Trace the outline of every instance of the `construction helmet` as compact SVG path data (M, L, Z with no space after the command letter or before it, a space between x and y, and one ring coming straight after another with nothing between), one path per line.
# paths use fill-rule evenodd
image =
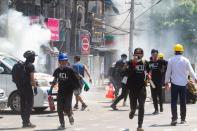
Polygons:
M23 54L24 58L28 59L29 58L37 56L34 51L30 50L27 51Z
M164 58L164 54L163 53L159 53L158 56L158 58Z
M184 49L183 45L179 44L176 44L174 47L174 51L177 52L183 52L184 50Z
M68 59L68 55L64 53L60 53L58 57L58 60L61 61L67 61Z

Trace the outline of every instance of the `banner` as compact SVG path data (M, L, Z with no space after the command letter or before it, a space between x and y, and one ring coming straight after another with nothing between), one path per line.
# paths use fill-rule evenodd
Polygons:
M46 24L48 28L51 32L51 41L59 41L60 38L59 37L60 30L59 27L59 19L52 18L48 18L46 22Z

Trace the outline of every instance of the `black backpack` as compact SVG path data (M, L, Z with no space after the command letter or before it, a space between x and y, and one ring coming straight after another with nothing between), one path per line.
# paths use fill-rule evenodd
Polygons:
M14 65L12 69L12 80L17 86L17 88L20 88L20 86L25 85L27 81L26 69L25 68L25 63L21 61L20 61Z
M122 60L119 60L118 62L117 60L114 71L114 76L116 76L120 77L121 76L122 78L123 68L125 64Z

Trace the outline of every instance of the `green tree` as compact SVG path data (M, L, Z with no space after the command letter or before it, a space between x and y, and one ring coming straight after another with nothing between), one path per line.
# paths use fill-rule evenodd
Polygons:
M159 35L164 35L161 33L165 32L172 31L176 34L177 38L177 40L185 44L185 46L186 46L191 49L195 47L196 49L197 45L197 0L175 0L175 3L173 3L173 6L165 6L165 4L168 5L169 0L167 0L162 2L160 7L154 10L151 16L152 22L153 20L154 27L153 29L155 33L156 38L158 34Z

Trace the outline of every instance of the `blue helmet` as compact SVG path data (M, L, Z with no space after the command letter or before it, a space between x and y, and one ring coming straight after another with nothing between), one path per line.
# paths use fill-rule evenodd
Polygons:
M60 53L58 57L59 62L60 61L64 61L68 60L68 55L64 53Z

